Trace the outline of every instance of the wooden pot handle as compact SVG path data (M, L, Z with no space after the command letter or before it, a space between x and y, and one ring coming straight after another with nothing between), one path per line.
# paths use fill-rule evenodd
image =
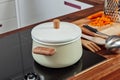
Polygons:
M38 46L34 48L33 51L34 54L38 54L42 55L51 56L55 54L56 50L53 48L51 48Z
M54 26L55 29L59 29L60 25L60 20L59 19L55 19L53 20Z

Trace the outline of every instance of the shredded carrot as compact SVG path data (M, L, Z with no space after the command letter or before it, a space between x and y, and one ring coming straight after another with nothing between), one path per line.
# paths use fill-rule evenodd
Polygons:
M104 12L103 11L99 11L99 12L93 14L87 17L89 19L93 19L99 17L101 17L102 16Z
M101 11L99 12L94 14L87 17L87 18L91 20L89 24L93 26L99 26L100 27L108 24L112 24L114 22L112 21L110 16L105 15L103 11Z

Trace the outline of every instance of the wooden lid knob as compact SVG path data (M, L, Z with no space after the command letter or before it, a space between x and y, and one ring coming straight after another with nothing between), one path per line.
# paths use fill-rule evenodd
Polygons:
M53 20L54 26L54 28L57 29L60 27L60 20L59 19L55 19Z

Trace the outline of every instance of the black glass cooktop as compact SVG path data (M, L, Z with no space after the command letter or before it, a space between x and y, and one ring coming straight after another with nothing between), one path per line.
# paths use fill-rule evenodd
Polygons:
M31 73L29 72L36 73L41 79L42 80L65 80L70 77L96 64L97 64L102 61L106 59L105 58L97 54L93 53L86 49L83 49L83 53L82 57L78 62L71 66L64 68L55 69L51 68L47 68L40 65L33 60L31 51L32 49L32 41L30 31L31 33L31 29L27 29L29 30L26 30L12 34L11 34L8 36L7 36L0 38L0 80L23 80L25 74Z

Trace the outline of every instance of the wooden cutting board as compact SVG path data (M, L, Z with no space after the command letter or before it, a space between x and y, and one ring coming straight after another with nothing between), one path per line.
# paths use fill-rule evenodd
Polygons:
M120 23L112 23L114 24L110 24L102 27L98 27L90 26L97 29L101 32L105 33L109 35L120 35ZM80 28L83 24L87 24L91 21L86 18L84 18L73 22L71 22L79 26Z

